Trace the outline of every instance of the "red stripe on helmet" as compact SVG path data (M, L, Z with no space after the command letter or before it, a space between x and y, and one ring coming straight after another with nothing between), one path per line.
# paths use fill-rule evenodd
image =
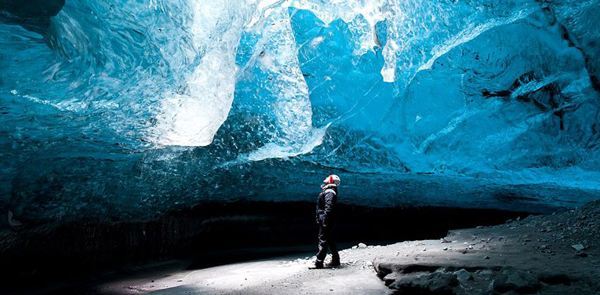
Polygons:
M333 177L331 174L329 177L329 181L330 185L332 183L334 183L333 178Z

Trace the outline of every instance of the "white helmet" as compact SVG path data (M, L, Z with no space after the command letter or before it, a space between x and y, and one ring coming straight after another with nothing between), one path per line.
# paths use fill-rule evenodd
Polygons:
M323 182L325 185L330 184L335 184L336 186L340 184L340 177L334 174L333 174L331 175L330 175L323 180Z

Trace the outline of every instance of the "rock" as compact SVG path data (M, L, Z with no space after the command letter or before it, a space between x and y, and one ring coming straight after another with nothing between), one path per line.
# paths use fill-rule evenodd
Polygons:
M431 273L427 272L422 272L399 276L397 280L389 286L390 288L397 289L399 294L427 294L431 293L440 294L452 293L452 288L459 285L455 274L442 271L436 271Z
M7 218L8 224L12 227L19 227L23 225L19 220L15 219L12 211L8 211Z
M572 247L572 248L579 252L580 251L584 250L586 247L581 244L575 244L570 246Z
M445 238L441 238L440 241L442 243L451 243L451 241L450 241Z
M455 274L457 279L461 284L465 284L468 281L473 279L472 274L464 269L461 269L453 273Z
M484 269L480 270L477 270L476 273L477 274L481 276L488 277L492 276L495 273L492 270L488 269Z
M497 276L493 283L493 290L497 292L502 293L513 291L519 293L534 293L541 287L536 277L529 273L522 271L518 271L511 268L508 268L503 270L501 274Z
M367 248L367 245L363 243L360 243L356 246L361 249Z
M561 284L566 285L570 285L571 283L571 278L567 275L563 273L558 272L543 272L538 275L538 280L546 284L554 285Z
M399 277L398 273L394 272L391 272L381 279L383 280L385 285L388 286L396 281Z

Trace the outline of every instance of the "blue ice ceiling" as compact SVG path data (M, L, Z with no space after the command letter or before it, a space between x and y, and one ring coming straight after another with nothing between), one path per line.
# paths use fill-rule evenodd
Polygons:
M334 171L342 176L345 202L379 206L404 205L438 205L539 210L554 206L571 206L599 197L600 92L600 1L518 1L300 0L188 1L182 0L124 1L21 1L0 0L0 207L23 220L69 220L84 217L119 219L145 218L205 201L260 200L312 200L322 176Z

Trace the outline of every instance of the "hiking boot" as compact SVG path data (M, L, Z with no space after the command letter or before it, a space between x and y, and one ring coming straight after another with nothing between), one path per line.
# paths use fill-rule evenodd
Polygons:
M324 267L323 262L321 261L316 261L314 265L314 268L319 269L325 268Z
M332 257L331 261L328 265L327 263L327 267L339 267L340 265L340 258L339 254L335 253L337 254L333 254Z
M338 267L341 265L339 259L338 261L334 261L332 260L331 262L327 264L328 269L329 268L333 268Z

